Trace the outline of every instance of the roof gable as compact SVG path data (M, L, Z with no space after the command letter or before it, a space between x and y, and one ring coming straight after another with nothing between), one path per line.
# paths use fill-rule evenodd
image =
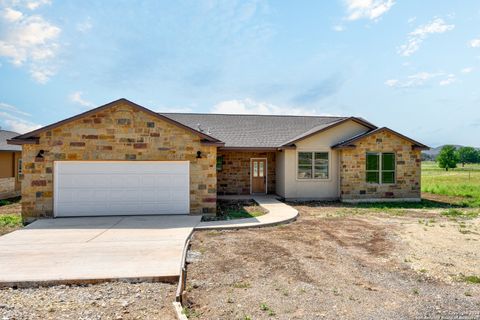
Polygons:
M362 125L370 129L377 129L374 125L359 118L353 117L344 118L329 124L317 126L305 132L289 141L285 142L282 146L288 146L312 136L320 133L349 121L353 121Z
M427 150L431 148L423 144L401 134L389 128L385 127L382 127L359 135L351 138L345 141L339 143L331 147L334 149L350 148L354 148L357 146L354 144L365 138L378 133L387 131L392 134L404 140L409 141L412 145L412 147L423 150Z
M126 99L122 98L106 104L77 115L43 127L25 134L17 136L7 141L10 144L17 144L34 143L37 141L39 134L53 129L79 119L89 116L120 104L125 104L133 108L137 109L169 123L182 128L199 136L207 142L218 144L222 144L221 141L211 136L196 130L190 127L180 123L170 118L164 116L149 109L132 102Z

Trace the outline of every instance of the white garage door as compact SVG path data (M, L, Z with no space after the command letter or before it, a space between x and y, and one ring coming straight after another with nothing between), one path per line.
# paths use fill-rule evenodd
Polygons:
M124 215L184 214L189 214L189 161L55 161L54 166L54 215L58 217L79 216Z

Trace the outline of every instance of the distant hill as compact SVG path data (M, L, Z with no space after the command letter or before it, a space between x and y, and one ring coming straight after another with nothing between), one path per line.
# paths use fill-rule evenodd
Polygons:
M433 160L437 157L441 150L445 145L444 145L433 148L432 148L429 150L422 151L423 158L431 160ZM457 149L458 149L463 146L461 145L452 145ZM480 150L480 148L475 148L478 150Z

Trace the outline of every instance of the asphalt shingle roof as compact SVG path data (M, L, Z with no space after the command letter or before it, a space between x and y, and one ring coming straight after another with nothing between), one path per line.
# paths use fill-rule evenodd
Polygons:
M7 139L10 139L19 135L20 134L12 131L2 130L0 130L0 151L21 151L22 147L18 145L11 145L7 144Z
M348 117L305 116L260 115L240 115L218 114L171 113L160 113L160 114L199 131L199 125L201 131L221 141L225 142L225 147L250 147L254 148L271 147L279 147L288 142L303 136L309 132L320 130Z

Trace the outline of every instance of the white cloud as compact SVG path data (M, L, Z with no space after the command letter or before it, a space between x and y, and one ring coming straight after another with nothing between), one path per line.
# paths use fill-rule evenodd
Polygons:
M268 103L264 102L258 102L248 98L241 100L228 100L220 102L214 106L210 111L211 113L230 114L245 114L282 115L319 115L312 109L299 108L291 107L283 107ZM326 113L321 115L327 115Z
M87 100L86 100L81 96L84 94L80 91L76 91L78 92L74 92L71 94L69 96L70 101L71 101L80 105L84 107L92 108L94 105L93 103Z
M16 107L6 103L2 102L0 102L0 110L3 110L8 112L12 112L20 115L27 116L31 116L31 114L24 112L20 110Z
M50 78L51 77L55 74L55 70L51 67L40 65L33 65L31 68L30 73L33 79L37 81L38 83L43 84L47 83Z
M34 10L43 5L51 4L51 0L39 0L35 1L26 1L25 6L31 10Z
M385 84L390 87L394 87L398 84L399 80L397 79L390 79L386 81Z
M405 56L409 56L416 52L420 47L423 41L428 38L429 35L434 34L440 34L454 29L455 25L451 24L446 24L444 20L440 18L436 18L425 25L420 26L408 35L407 43L401 46L398 51L401 55Z
M12 22L14 22L22 18L23 16L22 12L15 10L11 8L5 8L2 14L3 18L7 21Z
M92 29L93 27L92 21L90 17L88 17L82 22L77 24L77 30L83 33L86 33Z
M476 48L480 47L480 38L476 39L472 39L469 43L470 47L475 48Z
M449 74L446 79L441 80L439 83L439 85L444 86L449 85L455 82L456 82L456 76L453 74Z
M0 102L0 122L3 128L10 130L20 133L25 133L37 129L41 127L41 125L32 122L28 120L24 119L24 117L30 117L30 114L22 111L16 107L6 103Z
M461 73L466 74L470 73L475 69L471 67L465 67L467 68L463 68L461 71Z
M345 0L346 5L347 9L347 20L356 20L364 18L372 20L377 20L381 16L391 9L391 7L395 4L395 0Z
M29 132L37 129L43 126L29 122L8 119L4 121L6 125L6 127L10 130L21 134Z
M41 83L45 83L55 72L55 68L51 66L51 62L56 55L59 47L57 40L60 33L61 29L46 20L41 16L36 14L30 15L25 14L18 10L13 8L3 8L0 17L0 28L2 31L0 34L0 56L9 59L12 64L16 66L27 66L33 79ZM24 4L32 10L42 4L49 3L48 1L35 1Z
M333 30L337 32L340 32L345 31L345 27L341 25L336 25L332 27Z
M407 22L409 24L411 24L416 21L417 17L412 17L408 19Z
M388 86L398 88L409 88L421 86L425 84L430 80L444 75L444 73L436 73L420 72L409 76L404 80L403 81L396 79L391 79L386 81L385 84Z

